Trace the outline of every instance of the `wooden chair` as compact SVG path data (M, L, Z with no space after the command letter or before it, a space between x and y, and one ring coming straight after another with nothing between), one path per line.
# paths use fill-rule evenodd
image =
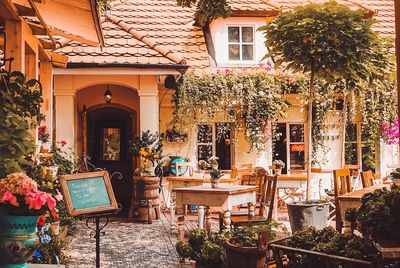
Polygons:
M334 170L334 187L335 205L336 225L336 229L340 232L342 231L343 223L342 219L341 218L340 206L339 205L338 196L348 193L353 191L351 184L351 177L350 170L348 169L341 169L337 170Z
M240 226L244 226L258 223L270 221L272 218L273 209L274 205L276 189L277 181L277 175L268 175L266 170L262 168L257 168L257 176L259 179L259 194L258 198L259 202L259 210L258 215L252 216L248 215L248 211L242 212L231 213L231 225L235 228ZM223 226L223 213L220 213L220 225L221 231ZM265 212L268 207L268 213Z
M363 188L370 187L370 186L374 186L374 175L370 169L369 171L363 172L361 172L361 179Z

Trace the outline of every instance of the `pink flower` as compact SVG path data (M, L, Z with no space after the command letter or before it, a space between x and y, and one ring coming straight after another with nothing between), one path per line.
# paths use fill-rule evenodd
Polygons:
M16 197L12 194L9 192L5 192L2 198L3 201L7 201L12 205L18 207L19 205L19 204Z
M53 210L54 209L56 205L56 200L50 195L52 194L47 193L47 205L50 210Z
M64 146L68 143L64 140L63 140L59 143L63 146Z
M232 68L226 68L225 71L225 73L229 73L232 72Z
M60 190L56 189L57 193L55 196L54 196L57 201L62 201L63 199L63 195L58 191Z
M264 67L265 65L265 63L259 63L258 66L260 67Z
M39 191L40 192L33 193L29 193L25 198L25 203L29 205L29 209L33 209L37 210L41 209L42 206L46 204L47 200L48 200L47 193Z

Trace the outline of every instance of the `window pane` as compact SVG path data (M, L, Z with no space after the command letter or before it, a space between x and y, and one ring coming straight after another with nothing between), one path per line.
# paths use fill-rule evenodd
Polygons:
M305 159L304 148L305 148L304 144L291 144L290 147L290 169L293 170L301 170L305 168Z
M229 45L229 60L240 60L240 45Z
M345 132L346 139L345 137L346 142L356 142L357 140L357 129L356 124L347 124L346 129L346 134Z
M350 165L356 165L358 164L357 159L357 144L355 143L346 143L345 146L345 164Z
M228 42L239 42L239 27L228 27Z
M371 170L374 172L375 172L375 167L374 169L375 163L375 158L373 152L371 155L370 148L368 147L362 147L362 170L366 171Z
M118 128L103 128L102 131L102 149L101 160L110 161L119 161L120 159L120 129Z
M304 142L304 124L291 124L289 125L290 137L290 142Z
M242 42L254 43L253 42L253 28L251 27L242 27Z
M198 148L198 160L203 160L207 161L212 155L212 145L199 145Z
M242 45L242 60L253 60L253 45Z
M198 125L198 133L197 142L200 143L212 143L212 126L207 124L202 124Z

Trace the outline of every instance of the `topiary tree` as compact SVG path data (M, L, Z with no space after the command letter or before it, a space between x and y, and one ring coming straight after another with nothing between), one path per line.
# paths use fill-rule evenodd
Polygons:
M333 83L338 80L344 80L347 90L356 88L358 81L367 80L371 77L371 65L377 57L374 49L379 43L377 34L370 29L374 21L366 18L363 10L354 11L333 1L321 4L310 4L298 7L292 11L284 13L279 16L270 23L260 28L265 34L266 39L265 43L270 52L265 57L275 56L277 66L285 63L285 68L297 72L309 73L308 112L308 151L306 157L307 173L309 179L311 174L312 145L311 138L312 114L312 105L315 81L317 77ZM307 183L307 200L310 196L310 183Z

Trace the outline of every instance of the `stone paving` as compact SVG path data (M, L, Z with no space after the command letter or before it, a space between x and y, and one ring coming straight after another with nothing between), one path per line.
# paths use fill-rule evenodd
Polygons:
M101 238L101 268L116 267L126 268L131 267L139 268L144 267L148 268L177 267L184 267L178 261L178 257L174 247L176 240L176 235L171 234L169 220L163 215L162 220L156 220L150 225L148 224L128 222L123 219L112 219L109 224L105 228L106 235ZM89 236L91 232L83 221L78 223L77 230L66 252L69 262L66 267L77 267L81 268L90 267L95 267L95 240Z

